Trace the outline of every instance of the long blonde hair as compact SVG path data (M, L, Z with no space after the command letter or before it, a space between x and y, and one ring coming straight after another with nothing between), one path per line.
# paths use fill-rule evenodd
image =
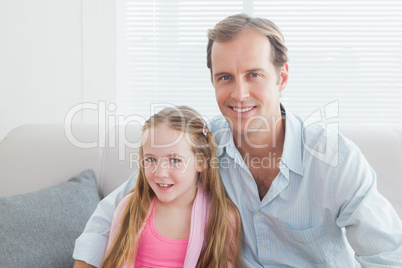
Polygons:
M229 261L235 267L241 266L241 224L239 212L236 207L227 196L219 174L216 146L214 138L201 117L195 110L186 106L177 106L179 107L166 108L149 118L143 126L143 133L148 129L164 123L172 129L190 134L192 150L197 157L201 157L204 165L203 171L198 173L198 182L210 198L209 217L205 232L206 245L201 253L197 263L197 268L212 267L227 267ZM150 206L155 194L148 183L145 176L143 151L141 146L140 151L140 167L136 186L131 192L133 193L123 213L121 220L121 227L105 257L102 267L107 268L121 267L125 264L133 266L141 236L139 232L145 221Z

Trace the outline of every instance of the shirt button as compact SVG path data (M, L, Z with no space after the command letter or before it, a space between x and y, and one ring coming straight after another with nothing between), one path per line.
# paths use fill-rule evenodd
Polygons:
M252 177L248 177L248 180L251 181L252 181Z
M258 216L262 215L261 214L261 212L257 211L256 214Z
M264 243L262 243L261 246L262 248L266 248L266 244Z

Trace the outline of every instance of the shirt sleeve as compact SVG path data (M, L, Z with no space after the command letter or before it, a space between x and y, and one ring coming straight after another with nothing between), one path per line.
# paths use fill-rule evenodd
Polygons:
M134 188L136 179L138 175L138 171L136 171L128 180L103 199L99 203L95 211L90 218L87 223L83 233L79 236L75 242L75 246L73 254L73 258L76 260L80 260L99 268L102 263L108 239L113 214L117 204L128 192Z
M389 267L402 267L402 222L398 215L388 200L377 191L377 181L375 173L357 147L352 147L350 151L346 152L339 167L338 172L333 179L333 188L334 208L337 214L336 221L337 225L341 228L345 228L347 240L355 252L355 259L364 267L373 267L380 264Z

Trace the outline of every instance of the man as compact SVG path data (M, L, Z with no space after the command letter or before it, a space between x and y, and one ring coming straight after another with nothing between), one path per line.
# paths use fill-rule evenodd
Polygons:
M379 267L402 267L402 223L389 202L377 192L375 174L356 146L336 132L327 130L319 125L304 127L301 119L284 108L280 103L280 94L286 87L288 80L287 50L281 32L273 23L265 19L253 18L242 14L229 17L218 23L209 33L207 59L218 105L223 116L212 121L211 126L219 148L220 173L229 196L240 211L243 227L243 258L247 267L359 267L359 262L362 266ZM98 266L101 262L111 218L115 204L134 184L135 174L130 180L101 202L81 237L77 239L74 258L85 262L76 262L76 266L87 263Z

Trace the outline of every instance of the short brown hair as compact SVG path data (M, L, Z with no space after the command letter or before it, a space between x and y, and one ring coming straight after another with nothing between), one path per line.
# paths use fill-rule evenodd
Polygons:
M266 35L271 45L272 51L272 62L275 67L278 74L279 75L281 67L288 61L287 52L287 48L285 45L283 35L278 27L270 20L262 18L253 18L246 14L237 14L228 17L217 23L213 29L209 29L208 33L207 60L207 66L210 70L212 76L212 65L211 52L214 41L221 42L230 41L236 38L243 29L248 29L257 31L264 35Z

